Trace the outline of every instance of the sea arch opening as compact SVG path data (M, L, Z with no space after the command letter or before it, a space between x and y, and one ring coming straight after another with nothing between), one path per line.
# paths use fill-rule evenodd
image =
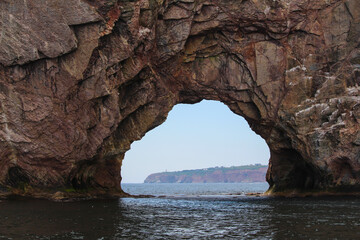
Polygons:
M134 141L142 139L147 132L164 123L171 109L178 104L194 104L204 100L212 100L222 102L236 115L242 116L253 131L266 141L270 151L269 167L265 178L271 187L269 192L304 191L320 188L328 180L323 178L322 170L311 161L312 157L302 139L298 137L297 129L294 125L293 119L283 111L285 104L284 99L286 91L282 76L274 68L278 65L267 56L265 60L259 53L260 61L267 61L266 66L257 68L256 74L236 55L228 53L222 53L215 56L203 58L197 58L192 62L183 62L183 58L173 58L171 67L167 65L149 66L141 70L131 81L122 85L114 95L109 95L105 99L101 99L101 103L113 110L115 106L119 106L119 114L122 119L116 127L111 135L105 139L93 161L81 162L74 169L71 182L75 189L89 188L89 187L116 194L122 191L120 184L121 180L121 166L125 155ZM258 50L264 52L267 47L276 47L272 45L262 44ZM109 120L106 116L106 111L100 112L105 114L103 120Z
M298 138L296 130L293 126L292 120L282 111L286 89L283 80L283 76L274 70L278 64L279 59L271 59L265 49L278 47L270 44L260 44L257 50L259 54L259 61L265 61L266 65L253 70L243 60L236 55L228 53L222 53L213 57L197 58L191 63L175 58L172 67L162 66L144 68L130 83L123 86L119 89L119 96L122 112L126 117L119 125L116 132L108 139L102 151L102 158L109 157L117 168L104 166L105 173L112 176L119 172L118 178L113 178L111 185L116 187L121 180L120 170L123 158L133 142L141 139L149 131L165 122L166 118L173 107L179 104L194 104L206 100L218 101L223 103L236 115L243 117L253 131L264 139L270 151L270 156L266 180L269 184L271 192L298 191L305 191L322 187L323 181L321 171L315 164L308 160L312 158L307 153L306 145L302 144L303 139ZM102 177L102 168L98 168ZM110 184L104 184L99 184L106 187ZM99 181L95 177L96 185Z
M227 106L218 101L203 100L199 103L193 104L177 104L170 112L166 121L160 126L150 131L139 141L132 143L131 149L126 153L123 162L121 172L123 187L126 191L126 183L142 183L150 174L162 172L170 172L186 170L217 168L222 169L222 174L215 173L200 179L198 174L186 179L179 178L174 182L239 182L243 181L252 182L265 182L265 175L266 171L263 166L259 171L242 172L238 170L223 172L223 167L228 168L243 165L257 165L267 166L270 155L269 149L265 141L251 129L244 118L231 112Z

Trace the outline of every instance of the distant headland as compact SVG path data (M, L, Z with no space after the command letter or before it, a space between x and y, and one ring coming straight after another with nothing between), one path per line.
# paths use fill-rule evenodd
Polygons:
M254 165L250 165L227 167L217 167L201 169L189 170L178 171L172 172L167 172L155 173L148 176L144 181L144 183L223 183L246 182L265 182L265 178L267 169L267 165L255 164Z

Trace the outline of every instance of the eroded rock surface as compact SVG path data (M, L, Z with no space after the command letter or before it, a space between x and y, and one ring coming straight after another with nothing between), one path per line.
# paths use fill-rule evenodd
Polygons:
M358 191L360 187L360 47L360 2L356 0L322 0L316 1L294 0L229 0L223 1L207 0L141 0L137 1L71 0L37 0L33 1L18 0L0 2L0 181L1 189L20 194L75 191L92 195L121 193L120 182L121 161L132 142L140 139L146 132L162 123L173 106L178 103L195 103L204 99L217 100L224 103L235 113L244 117L254 131L266 140L271 152L267 178L272 191L301 190L317 190Z

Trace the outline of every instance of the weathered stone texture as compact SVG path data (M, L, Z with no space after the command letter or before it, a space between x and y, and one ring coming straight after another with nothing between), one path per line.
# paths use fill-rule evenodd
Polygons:
M162 123L173 106L178 103L193 103L206 99L222 101L235 113L244 117L255 132L265 139L271 152L267 179L273 191L295 190L343 190L358 191L360 187L360 13L360 3L356 0L322 0L318 1L282 0L217 1L213 0L173 0L105 1L101 0L37 1L0 1L0 185L19 194L61 190L69 188L93 194L114 194L120 192L120 171L122 159L133 141L141 139L146 132Z

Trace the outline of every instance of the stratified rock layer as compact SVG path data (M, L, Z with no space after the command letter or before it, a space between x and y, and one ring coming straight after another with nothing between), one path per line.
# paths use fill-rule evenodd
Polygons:
M205 99L222 101L236 114L243 116L255 132L265 139L271 151L267 179L273 191L298 190L317 190L358 191L360 187L360 47L360 2L356 0L241 0L212 1L196 0L143 0L139 1L67 0L30 0L0 1L0 181L1 189L19 194L29 194L71 190L93 195L121 193L120 182L120 170L123 157L133 141L138 140L148 131L162 123L173 106L178 103L195 103Z

